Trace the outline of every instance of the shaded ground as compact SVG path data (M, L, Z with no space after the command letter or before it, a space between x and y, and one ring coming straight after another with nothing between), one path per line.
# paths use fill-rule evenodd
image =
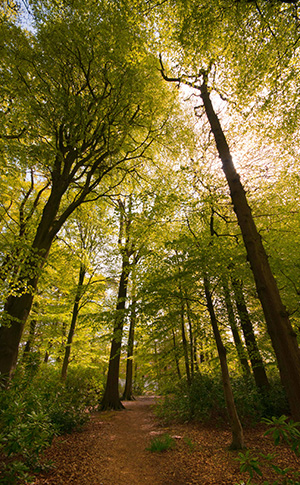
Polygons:
M249 475L239 473L239 464L235 460L237 452L227 451L231 441L231 435L228 429L210 427L198 424L175 424L169 427L163 426L153 414L151 407L155 402L154 397L144 397L132 402L124 402L126 409L122 411L110 411L94 414L90 422L83 431L55 439L51 447L46 454L46 458L53 460L55 468L47 474L38 475L33 485L66 485L70 484L87 485L187 485L191 484L204 485L231 485L247 481ZM274 451L271 440L263 435L265 428L261 427L246 430L245 435L247 446L266 453ZM161 433L168 433L176 439L176 449L161 453L154 453L147 450L152 438ZM300 462L284 447L277 447L276 452L280 454L277 463L281 466L289 466L300 469ZM271 475L265 475L264 479L275 480ZM264 481L255 480L256 484Z

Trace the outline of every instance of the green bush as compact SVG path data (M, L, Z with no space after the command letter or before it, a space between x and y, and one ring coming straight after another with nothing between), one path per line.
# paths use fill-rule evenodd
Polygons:
M156 409L157 415L168 421L173 420L188 421L194 419L201 422L207 422L211 420L217 421L222 421L227 420L227 412L222 383L219 375L201 375L197 374L194 378L190 386L183 380L173 387L171 394L166 394L160 401ZM271 387L267 392L263 393L258 390L252 379L246 380L241 377L235 377L231 381L233 391L236 405L239 416L242 422L250 422L252 423L260 421L262 417L279 416L284 413L288 413L288 407L286 397L279 380L271 380Z
M78 370L69 377L64 385L59 380L59 374L54 368L43 368L34 375L32 373L28 374L21 369L15 376L9 389L0 393L0 483L6 484L25 483L30 482L30 472L41 468L41 459L43 452L51 443L54 436L71 432L82 427L89 418L88 410L92 409L97 403L102 385L98 383L95 373Z
M55 428L51 422L50 418L43 406L39 394L34 392L29 388L26 393L19 393L17 387L14 387L8 391L2 391L1 394L0 428L1 426L0 443L0 474L1 478L0 483L11 484L18 483L18 480L22 480L22 484L28 482L30 477L29 471L41 469L40 456L46 447L50 445L55 434Z

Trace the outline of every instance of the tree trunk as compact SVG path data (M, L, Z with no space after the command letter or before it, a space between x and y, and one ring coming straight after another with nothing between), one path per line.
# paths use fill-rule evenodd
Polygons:
M192 384L191 383L190 367L189 366L188 348L185 330L185 326L184 311L185 310L184 305L184 301L182 297L181 300L181 325L182 343L184 355L185 366L187 379L188 385Z
M194 347L193 331L192 327L191 314L189 302L187 298L186 299L187 316L188 322L189 333L190 345L190 351L191 371L191 376L192 380L194 376L194 350L193 345Z
M227 180L233 205L242 234L248 257L255 280L257 292L262 305L268 330L276 356L283 386L286 390L293 418L300 421L300 354L296 334L291 325L286 309L281 300L276 281L272 273L265 250L255 224L240 178L235 169L227 142L218 118L213 108L205 80L200 87L201 95L205 109L222 163L223 170Z
M45 207L32 244L31 252L27 258L23 263L23 267L19 279L19 285L20 291L16 294L10 295L5 303L3 315L0 330L0 382L2 386L6 386L10 379L17 363L19 345L27 319L31 309L34 296L37 286L39 276L49 253L54 238L60 227L53 230L54 222L59 206L63 191L59 186L53 186L51 193Z
M239 359L243 372L246 377L251 375L250 367L247 358L244 346L241 339L237 325L236 320L234 313L232 304L231 297L227 281L224 277L223 282L224 298L228 316L228 319L232 333L236 348Z
M25 366L26 365L29 359L29 355L31 351L31 347L34 339L35 332L37 321L35 318L30 320L30 324L29 335L23 352L22 361L25 362Z
M79 312L79 306L82 295L82 287L84 280L86 272L85 266L81 261L78 281L75 298L72 315L71 323L67 340L62 368L61 376L61 380L64 382L67 376L67 372L72 343L78 316Z
M178 349L177 347L175 333L173 327L172 330L172 335L173 343L174 355L176 367L178 378L179 376L179 381L182 378L179 364L178 353Z
M232 442L230 448L233 449L241 449L245 447L242 427L237 413L230 381L226 355L226 350L222 342L213 305L209 284L208 276L204 276L204 286L207 303L207 307L209 312L217 347L221 367L224 392L232 433Z
M200 370L197 355L197 338L194 334L193 353L194 351L194 361L195 371L198 373L200 373Z
M102 410L113 409L123 409L124 407L121 402L119 395L119 372L121 348L123 331L125 306L127 292L128 280L130 268L128 256L123 253L122 271L120 279L115 321L111 346L109 365L105 390L101 403Z
M126 373L126 379L124 392L122 398L124 400L133 400L135 399L132 392L133 380L133 359L134 343L134 339L136 320L136 304L135 295L133 291L133 296L132 301L130 317L130 323L128 339L127 348Z
M59 214L61 200L72 182L78 175L82 165L78 161L77 150L71 149L58 153L54 161L51 176L52 185L49 197L45 205L32 243L31 252L22 264L23 269L18 280L19 294L11 294L5 303L0 329L0 386L7 385L17 362L19 345L27 318L30 312L39 277L49 253L53 240L67 219L84 200L96 183L91 179L97 168L101 167L102 162L108 155L107 151L98 157L97 163L92 164L89 171L86 166L84 172L86 177L76 196L64 210ZM60 132L57 141L57 146L61 145ZM106 171L97 176L98 183ZM75 171L74 163L77 159Z
M267 376L264 365L257 343L255 335L246 304L242 288L242 284L236 279L232 279L232 283L234 290L237 308L240 319L242 329L244 336L249 357L251 364L256 385L262 391L269 389L270 385Z

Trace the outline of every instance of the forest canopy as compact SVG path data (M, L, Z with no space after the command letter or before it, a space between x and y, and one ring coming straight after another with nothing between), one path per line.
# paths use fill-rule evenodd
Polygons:
M30 0L0 3L1 95L0 124L0 371L2 399L23 388L26 381L38 386L44 381L65 390L79 378L83 407L122 408L121 401L149 391L181 398L198 386L189 414L202 420L212 413L212 401L201 402L201 389L206 379L224 384L224 403L236 448L244 446L241 422L251 416L287 414L300 421L299 204L299 146L300 67L299 52L300 6L297 1L198 0L133 1L119 0ZM245 394L249 396L246 408L241 405Z

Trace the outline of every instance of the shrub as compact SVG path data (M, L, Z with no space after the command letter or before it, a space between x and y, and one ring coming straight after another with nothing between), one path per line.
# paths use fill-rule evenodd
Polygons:
M8 391L2 391L1 396L1 401L0 424L1 428L0 441L0 452L1 456L0 469L1 483L10 484L18 483L18 480L22 480L22 483L27 483L30 477L29 470L37 470L41 468L40 456L44 449L51 444L53 437L55 433L55 429L45 409L43 409L39 395L29 390L26 395L17 392L17 388L13 388ZM34 400L34 408L32 403Z
M166 451L175 447L175 441L169 434L165 434L151 439L151 441L150 446L146 449L152 452L161 452Z
M25 373L21 370L14 378L9 390L0 392L0 474L1 478L0 483L6 484L25 483L30 482L30 471L36 471L41 468L41 457L43 452L51 443L54 436L71 432L82 427L89 418L88 408L93 408L98 400L101 386L97 381L94 371L92 382L92 373L78 370L70 376L65 385L60 382L58 373L53 369L42 369L34 375Z
M276 464L276 454L270 454L266 455L262 453L255 454L250 450L248 450L244 453L240 452L237 459L240 464L240 472L249 472L250 478L247 482L248 485L256 484L251 480L256 476L263 477L262 467L267 466L277 473L278 478L273 484L292 485L299 485L300 473L292 470L289 468L282 468ZM265 435L272 434L273 439L276 446L283 442L287 443L297 456L300 454L300 423L296 423L291 420L289 421L287 417L283 415L279 418L273 417L270 419L265 418L261 421L267 424L269 428L265 433ZM264 481L264 485L269 485L269 482Z
M210 420L221 421L227 420L227 413L222 384L220 377L212 374L204 375L197 374L189 387L184 379L172 388L172 394L166 394L160 401L156 409L156 414L160 417L167 421L173 420L186 421L194 419L201 422L209 422ZM239 416L242 421L259 422L262 417L279 416L284 413L288 413L288 407L286 397L279 380L271 380L271 389L264 393L260 392L252 379L246 380L241 377L235 377L231 381L233 391L236 405Z

